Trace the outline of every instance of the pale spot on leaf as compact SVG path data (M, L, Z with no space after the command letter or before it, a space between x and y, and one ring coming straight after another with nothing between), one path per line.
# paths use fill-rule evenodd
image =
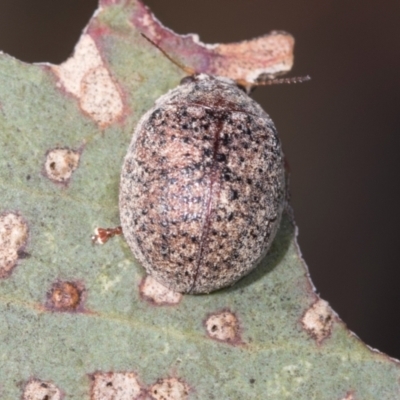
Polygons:
M62 399L60 390L52 383L38 380L32 380L26 385L23 396L23 400L58 400Z
M107 69L101 66L88 71L84 76L82 80L82 86L80 103L83 111L87 113L98 123L102 126L106 126L110 124L122 114L123 109L123 105L121 97Z
M355 399L353 391L350 391L345 394L347 395L340 400L356 400L356 397Z
M148 275L143 280L140 286L140 293L142 297L146 300L151 302L157 305L174 305L179 303L182 298L182 294L172 291L156 281L152 277Z
M46 158L44 169L45 175L51 180L57 183L68 183L73 173L77 168L79 164L80 156L80 152L65 148L63 149L53 149L47 153Z
M87 34L83 34L77 45L73 56L59 66L52 66L53 70L59 78L60 82L65 89L79 99L82 110L94 119L100 126L104 127L115 121L122 115L123 107L122 97L116 84L113 80L107 68L105 67L99 51L93 39Z
M89 71L102 65L102 60L100 54L94 41L88 34L81 35L81 37L75 48L73 56L59 66L53 66L54 71L56 72L62 84L67 91L80 98L81 90L81 82L85 74Z
M26 244L28 236L28 228L27 224L22 217L14 213L8 213L6 214L0 215L0 278L4 278L7 277L16 264L19 257L18 252L22 250Z
M180 380L176 378L171 378L167 379L162 379L152 386L149 391L152 399L157 400L184 400L188 398L188 388L186 384Z
M320 344L324 339L330 335L332 329L333 321L333 314L331 309L329 305L325 300L320 299L312 305L303 316L302 321L303 326L308 333Z
M97 373L92 376L93 381L91 391L91 400L109 400L113 399L118 400L133 400L138 399L142 392L142 389L138 381L136 374L131 372L122 373L120 372L111 372L107 373Z
M231 312L226 310L221 312L210 315L205 322L205 325L208 336L213 339L219 341L231 343L231 344L240 342L240 329L239 322L236 316Z

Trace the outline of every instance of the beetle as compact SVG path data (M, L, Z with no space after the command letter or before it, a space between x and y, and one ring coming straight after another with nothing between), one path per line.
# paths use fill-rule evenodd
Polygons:
M233 284L254 269L269 249L278 229L286 202L286 187L284 157L274 123L265 111L245 91L254 85L224 77L195 72L179 64L160 49L170 60L189 73L178 86L159 98L153 107L142 116L135 130L122 166L119 194L119 206L122 232L135 257L152 277L172 291L192 294L207 293ZM111 236L121 233L120 228L100 231L93 239L103 243ZM299 78L273 79L259 83L266 84L302 82L308 80L309 76Z

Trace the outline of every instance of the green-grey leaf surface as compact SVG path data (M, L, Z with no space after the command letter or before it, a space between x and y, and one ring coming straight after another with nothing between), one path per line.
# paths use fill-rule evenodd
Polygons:
M137 2L104 2L102 9L91 22L93 35L101 31L96 40L104 62L118 86L124 103L124 117L103 128L82 111L76 98L61 88L57 77L48 65L28 65L2 53L0 60L0 213L18 212L28 224L29 238L25 251L29 256L19 260L11 274L0 281L0 399L20 399L27 382L34 379L55 384L67 399L90 399L91 373L135 371L144 391L160 379L176 376L189 387L188 399L364 399L400 399L400 364L385 355L371 350L352 334L333 312L333 326L325 339L318 341L303 328L302 317L317 300L297 245L292 219L286 213L271 251L255 271L232 287L209 295L183 297L178 305L156 306L140 297L139 286L145 271L136 263L123 237L116 237L102 246L92 246L90 237L95 227L111 227L119 225L118 194L120 168L136 122L161 94L178 84L183 73L140 36L130 19ZM55 148L81 149L81 162L67 185L55 184L44 175L43 168L47 152ZM46 308L48 294L53 284L62 281L80 282L86 288L83 309L75 312L57 312ZM240 326L240 341L231 344L212 340L207 336L204 321L209 314L227 309L237 316Z

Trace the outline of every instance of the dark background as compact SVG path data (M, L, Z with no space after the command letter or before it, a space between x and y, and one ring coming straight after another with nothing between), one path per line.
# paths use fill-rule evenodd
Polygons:
M368 344L400 359L400 269L399 254L400 198L398 174L400 170L400 0L274 0L145 0L159 19L166 25L179 33L197 32L203 41L209 43L238 41L254 37L275 29L288 31L296 38L294 75L311 74L312 82L298 85L258 88L254 95L277 124L291 169L292 202L300 232L299 241L313 280L322 297L328 301L350 328ZM0 49L24 61L60 63L70 55L80 34L96 7L96 0L0 0Z

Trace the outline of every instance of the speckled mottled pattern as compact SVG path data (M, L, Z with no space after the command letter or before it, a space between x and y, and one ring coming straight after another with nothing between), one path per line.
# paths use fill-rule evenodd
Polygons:
M257 103L252 100L230 80L201 74L185 79L180 86L158 99L154 107L143 116L136 129L122 168L119 205L123 232L133 253L150 275L170 289L185 293L206 293L232 284L252 270L270 246L279 225L285 197L285 185L283 159L280 143L273 122Z

